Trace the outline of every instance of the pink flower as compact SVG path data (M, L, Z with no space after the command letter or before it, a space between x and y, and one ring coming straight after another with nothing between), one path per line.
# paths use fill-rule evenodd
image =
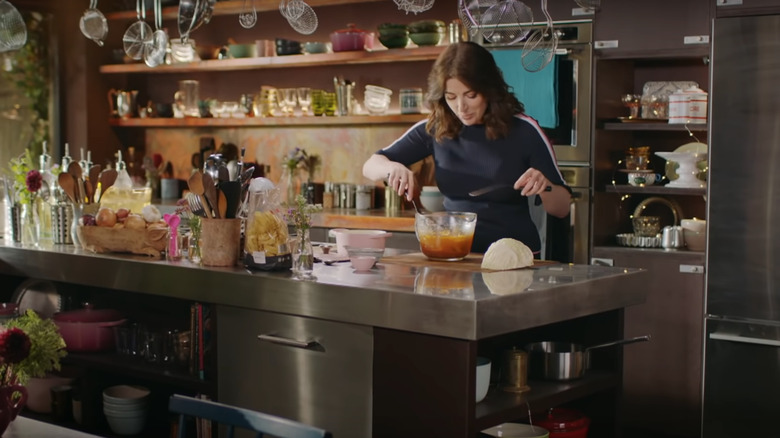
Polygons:
M4 363L11 364L18 363L27 358L30 352L31 346L31 341L28 335L22 330L18 328L11 328L0 333L0 357Z
M26 176L26 186L28 191L32 193L36 192L41 188L42 184L42 176L38 170L33 169L28 172Z

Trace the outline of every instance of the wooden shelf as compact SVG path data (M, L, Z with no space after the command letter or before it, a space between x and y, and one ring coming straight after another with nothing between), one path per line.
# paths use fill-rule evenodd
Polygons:
M289 126L334 126L364 125L413 124L427 117L427 114L390 114L392 115L374 116L360 115L342 117L338 116L326 117L305 116L297 117L255 117L233 118L131 118L123 119L117 118L109 119L109 125L116 127L147 128L181 128L204 127L266 127Z
M689 195L706 196L706 188L683 188L660 186L649 186L641 187L629 185L607 185L604 190L609 193L632 194L646 194L669 195Z
M65 363L72 364L105 372L119 372L129 374L135 377L154 382L181 387L194 392L201 392L211 394L216 394L216 382L201 380L184 372L165 368L161 365L156 366L148 363L141 359L130 358L112 353L70 353L61 360Z
M230 1L222 1L216 3L213 11L213 16L240 14L244 6L244 0L232 0ZM325 6L348 5L352 4L376 2L385 0L307 0L307 4L313 8ZM258 13L272 11L278 11L279 4L279 0L254 0L254 4ZM136 10L128 10L108 13L104 14L108 20L136 20ZM162 9L162 15L163 19L176 19L178 16L178 6L166 7ZM151 11L147 10L147 18L153 15Z
M691 131L707 131L707 124L672 124L660 122L650 122L644 123L640 122L630 123L626 123L611 121L604 121L602 127L606 130L640 131L686 131L686 126Z
M608 257L614 254L644 252L647 256L668 257L680 257L690 259L687 263L694 264L704 264L705 251L694 251L683 248L679 249L667 250L663 248L647 248L620 246L615 245L613 246L595 245L593 248L593 257Z
M103 74L158 74L237 71L263 69L307 67L320 67L328 65L349 65L400 62L430 61L436 59L446 46L424 46L426 47L367 51L355 51L331 53L244 58L220 60L207 60L188 63L180 63L155 67L149 67L144 63L116 64L102 65L99 70Z
M528 414L527 401L534 410L547 409L609 389L617 387L622 379L619 374L602 371L589 371L583 378L566 382L538 381L529 381L530 391L521 394L517 394L503 391L499 388L492 387L483 401L476 404L475 410L477 430L482 430L501 423L527 418Z

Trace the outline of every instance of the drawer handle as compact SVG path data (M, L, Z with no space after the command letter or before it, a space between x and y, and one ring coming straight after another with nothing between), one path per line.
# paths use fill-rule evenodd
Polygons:
M270 334L261 334L256 336L260 340L266 341L277 344L299 348L320 351L325 351L323 346L315 340L303 341L282 337Z

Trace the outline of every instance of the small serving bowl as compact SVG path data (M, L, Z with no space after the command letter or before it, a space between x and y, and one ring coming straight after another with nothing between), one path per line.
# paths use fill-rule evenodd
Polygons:
M427 210L433 212L444 211L444 195L439 192L437 187L436 190L425 190L429 187L424 187L420 195L420 201L423 207Z
M425 32L421 33L410 33L409 36L412 41L419 46L434 46L438 44L441 40L442 36L442 32Z
M366 271L371 269L381 258L384 254L384 248L365 248L349 246L345 246L346 249L349 256L352 267L357 271Z

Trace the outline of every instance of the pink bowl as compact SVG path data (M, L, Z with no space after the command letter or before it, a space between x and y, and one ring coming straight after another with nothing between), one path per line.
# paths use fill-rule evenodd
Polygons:
M330 237L336 237L337 249L338 254L347 254L346 246L361 248L373 248L384 249L386 244L386 239L393 234L382 230L361 230L339 229L332 229L329 233Z

